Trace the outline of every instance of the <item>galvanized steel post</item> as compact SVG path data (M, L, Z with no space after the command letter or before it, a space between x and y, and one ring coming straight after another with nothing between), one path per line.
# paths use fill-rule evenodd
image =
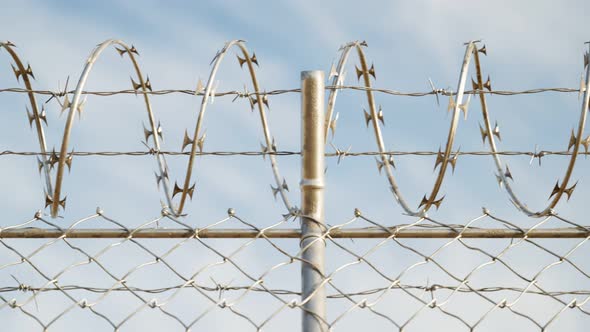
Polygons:
M324 283L324 268L325 242L321 235L325 231L324 210L324 159L325 147L324 118L325 88L323 71L304 71L301 73L302 117L302 177L300 185L301 189L302 214L301 219L301 237L300 246L303 250L302 255L302 297L303 305L302 328L303 332L314 332L327 331L328 327L326 319L326 300Z

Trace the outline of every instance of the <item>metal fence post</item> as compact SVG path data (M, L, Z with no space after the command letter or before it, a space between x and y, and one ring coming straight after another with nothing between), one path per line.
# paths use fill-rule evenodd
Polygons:
M302 164L301 195L302 208L301 227L302 231L300 245L304 250L302 254L302 298L303 303L302 332L314 332L327 331L328 327L326 323L326 304L325 289L322 283L324 279L325 240L321 239L321 234L325 230L324 211L324 155L325 151L324 136L324 118L325 88L323 71L302 71L301 76L302 114Z

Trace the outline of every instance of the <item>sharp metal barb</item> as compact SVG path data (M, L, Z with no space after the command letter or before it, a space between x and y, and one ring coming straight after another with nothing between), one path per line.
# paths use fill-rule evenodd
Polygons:
M372 117L363 107L365 122L366 120L366 126L368 127L369 124L372 119Z
M376 161L379 174L381 174L382 168L384 167L384 163L381 161L376 157L375 158Z
M451 97L450 95L449 100L449 102L447 108L447 112L450 112L452 109L453 111L456 105L455 102L452 95Z
M263 160L265 160L266 155L269 151L269 148L261 143L260 144L260 145L262 153Z
M50 169L53 169L54 165L59 162L59 158L54 148L52 151L48 160L49 166L50 164Z
M200 153L204 152L203 151L204 144L206 137L206 131L197 141L197 146L199 149Z
M375 68L374 70L374 65L373 63L369 69L368 68L367 74L371 75L375 79L376 79ZM365 73L355 65L356 72L357 76L357 80L360 80L360 77Z
M456 167L456 166L459 154L460 154L460 146L459 148L453 156L453 157L448 160L448 163L451 165L452 169L452 171L453 175Z
M513 182L514 180L509 168L508 165L506 165L504 175L505 178L510 178Z
M487 81L483 84L483 88L484 88L491 92L492 90L490 78L490 77L488 74Z
M151 93L152 89L152 86L148 75L144 84L146 89L148 89Z
M485 145L486 137L487 139L487 131L483 128L481 124L479 124L480 133L481 135L483 144Z
M440 108L440 104L439 95L440 91L436 89L434 84L431 78L428 79L428 80L433 93L434 93L435 97L436 97L436 102L438 107L439 106Z
M585 152L587 155L590 145L590 136L587 137L587 138L581 141L581 145L584 146Z
M384 123L384 117L381 105L380 104L379 109L377 115L377 116L379 120L382 124L382 125L386 125Z
M444 156L441 150L441 147L439 147L439 148L435 162L435 164L433 170L434 172L439 165L443 163L444 159Z
M471 95L469 95L466 102L464 103L459 105L459 109L464 112L464 120L468 119L467 118L468 109L471 97Z
M154 174L156 179L158 190L160 187L160 183L163 179L163 177L156 172L154 172Z
M182 146L181 151L185 151L184 150L188 145L193 144L193 140L189 137L187 130L185 128L185 132Z
M46 208L51 205L53 204L53 200L50 195L46 193L45 200L45 208Z
M172 197L174 197L178 194L183 192L183 189L180 188L176 182L175 183L173 191Z
M156 131L158 135L162 140L163 138L163 130L160 122L158 122L158 127L157 125Z
M388 159L387 160L391 166L395 169L396 167L394 160L393 155L390 155Z
M42 168L44 167L44 164L38 156L37 158L38 170L41 175Z
M337 112L334 118L330 123L329 127L331 131L332 135L332 139L334 138L336 130L337 124L337 122L339 118L339 113Z
M118 52L121 57L123 57L123 56L127 51L126 49L122 48L115 47L116 51Z
M496 179L498 183L498 184L500 187L501 189L503 186L503 181L504 183L502 176L501 176L497 174L495 174Z
M343 160L350 151L352 146L349 146L346 151L343 151L338 148L331 142L330 143L330 144L335 151L335 152L338 157L337 164L340 164L341 160Z
M145 127L145 124L142 124L143 128L144 135L146 143L147 143L149 138L153 133L153 131L149 130Z
M46 126L48 125L47 123L46 112L44 104L42 104L41 109L41 111L39 117L45 124Z
M363 75L363 71L361 70L355 65L356 72L357 76L357 80L360 80L360 77Z
M575 135L574 130L572 129L567 151L568 151L573 147L576 145L577 139Z
M241 58L238 54L237 57L239 64L242 69L243 65L243 64L247 62L247 59L245 58ZM250 56L250 61L258 66L259 66L256 55L254 52L251 58Z
M533 153L529 162L529 164L533 164L532 163L535 158L539 158L538 159L539 166L541 166L541 159L544 155L544 153L540 152L539 151L539 146L537 145L535 145L534 153Z
M247 61L246 59L242 58L238 55L236 55L239 63L240 67L243 68L243 64Z
M444 195L443 197L442 197L438 200L433 201L432 204L436 206L437 210L438 210L445 197Z
M209 97L210 104L213 104L215 100L216 91L219 85L219 81L215 81L215 83L214 87L210 90Z
M372 64L371 67L368 72L371 76L373 76L374 79L376 79L376 75L374 67L374 64Z
M428 204L434 205L437 209L438 210L441 204L445 197L446 196L444 196L437 200L434 200L430 201L425 194L424 196L420 203L419 208Z
M69 173L71 170L72 163L73 159L74 151L73 149L72 152L66 156L65 163L67 165Z
M334 63L332 63L330 70L329 76L328 78L329 80L333 78L333 77L337 77L338 75L338 71L337 73L336 67Z
M63 112L69 108L70 108L71 104L69 100L69 98L67 94L64 96L64 100L62 104L61 102L61 106L60 115L64 113Z
M187 193L191 200L192 200L195 188L196 183L193 183L193 185L187 189Z
M279 188L273 187L275 186L270 185L273 195L273 196L276 201L277 195L279 192Z
M20 77L22 74L20 70L14 67L15 66L11 64L11 66L16 77L18 83L19 81L20 83Z
M195 94L196 95L200 94L204 92L204 86L202 80L199 78L197 82L197 83L194 95Z
M570 200L572 194L576 187L578 182L576 180L576 183L572 186L569 188L563 190L563 194L564 192L567 196L567 200L569 201L569 198ZM559 184L559 181L557 181L554 187L550 196L549 195L549 199L560 192L561 188Z
M248 95L249 105L250 103L251 112L255 111L254 110L254 107L255 103L254 98L252 96Z
M48 194L46 194L45 203L45 208L46 208L54 203L54 199ZM63 197L65 198L61 200L59 200L59 206L61 206L65 211L66 205L66 201L67 197Z
M133 89L133 90L137 91L143 86L139 83L135 82L135 81L131 76L130 78L132 83Z
M76 109L76 110L78 114L79 119L80 119L84 110L86 104L87 98L87 96L85 96L83 100L79 103Z
M32 128L32 124L35 119L35 115L31 112L30 111L27 105L26 107L26 111L30 126L30 128Z
M486 46L485 44L482 48L478 49L478 53L479 52L487 56L487 51Z
M492 132L493 135L497 137L501 142L502 139L501 138L500 129L497 122L496 121L494 128Z
M424 195L424 196L420 203L418 207L419 208L426 205L427 203L428 205L428 199L426 195Z
M474 90L479 90L479 84L477 83L476 82L473 78L471 78L472 88Z
M570 198L577 185L578 181L577 180L575 184L569 188L564 190L564 192L567 196L567 198L568 202Z
M26 73L28 75L34 79L35 79L35 77L31 68L30 64L27 64Z
M549 197L549 199L558 193L559 193L560 189L559 181L557 181Z
M269 108L268 97L268 95L267 94L264 94L261 96L262 102L267 108ZM254 104L255 106L258 102L258 98L252 98L251 101L251 106L253 110Z

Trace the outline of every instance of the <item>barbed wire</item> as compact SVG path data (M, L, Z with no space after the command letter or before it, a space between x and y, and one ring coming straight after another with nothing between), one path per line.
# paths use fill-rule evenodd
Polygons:
M564 196L571 197L576 184L568 186L578 155L587 155L590 144L590 137L583 138L588 101L589 73L578 89L559 87L539 88L517 91L493 90L489 79L483 82L479 54L488 55L485 45L480 48L477 40L466 44L466 51L456 92L450 89L437 89L430 79L431 90L424 92L409 92L371 87L371 77L376 78L374 65L368 66L364 48L368 45L360 40L345 44L339 50L340 56L336 66L332 66L328 78L332 83L324 88L329 92L325 128L325 139L336 151L325 156L337 157L339 162L346 156L376 156L378 172L384 171L394 198L407 214L419 216L427 212L432 206L439 207L443 199L439 195L448 167L454 170L458 156L473 155L489 155L493 157L497 170L495 176L500 185L504 187L516 208L528 215L541 217L547 215ZM139 53L136 48L121 41L112 39L99 44L89 56L75 90L68 90L66 81L65 87L56 91L33 89L30 82L35 77L30 66L25 67L14 49L14 43L1 41L0 46L8 51L18 68L12 66L16 79L23 78L25 88L0 88L0 92L28 94L33 113L26 109L30 124L35 123L40 149L38 165L44 176L45 201L51 209L52 217L56 218L60 208L65 210L66 198L61 191L66 168L71 169L74 156L90 155L105 156L127 155L140 156L147 152L117 152L111 151L78 153L67 150L76 112L81 115L87 95L108 96L120 94L143 95L149 122L148 128L144 128L144 143L157 162L156 181L158 186L162 185L166 204L177 216L181 215L184 207L195 191L195 184L192 180L196 156L212 155L217 156L269 156L274 182L272 194L280 197L289 215L298 210L289 200L287 179L281 176L276 155L294 155L294 151L278 152L265 110L270 109L268 96L301 92L302 89L260 90L255 68L259 63L255 53L250 54L242 40L229 41L216 54L211 63L212 67L206 86L199 80L195 89L176 89L154 90L149 79L144 77L136 58ZM438 151L434 168L438 172L430 193L426 194L416 210L404 197L396 181L394 156L411 155L433 155L433 152L387 152L380 122L384 123L384 113L375 101L373 93L416 97L434 95L438 105L440 96L449 96L448 111L454 111L444 150ZM578 98L584 95L584 105L577 132L572 134L567 150L571 153L557 151L507 152L497 152L494 136L500 138L500 131L497 123L491 128L485 97L491 94L506 95L534 94L547 92L568 93L578 92ZM203 130L204 116L209 102L213 103L214 98L224 96L247 99L252 110L257 109L260 116L264 140L260 154L251 151L223 152L204 152L206 134ZM533 211L517 196L508 180L514 180L507 165L502 165L501 155L526 155L538 160L540 166L542 157L549 155L566 155L571 157L563 178L551 192L551 201L543 210ZM369 112L364 111L366 125L371 124L379 152L352 152L342 150L332 145L339 113L333 114L338 92L345 89L366 92ZM193 135L186 130L183 138L181 151L162 151L160 145L163 129L156 120L149 97L173 93L190 94L201 97L201 104ZM86 81L96 61L104 51L112 45L122 58L127 56L133 65L137 79L131 78L132 89L113 91L89 91L84 89ZM488 140L491 152L476 151L468 154L452 150L461 112L467 117L470 96L480 96L485 126L479 125L484 146ZM245 85L243 91L217 92L216 74L223 60L231 48L237 48L240 68L246 66L254 91L250 93ZM39 110L35 99L35 95L46 95L58 102L62 113L68 111L67 120L59 153L48 151L43 126L48 124L44 107ZM190 148L184 181L171 183L165 157L169 155L182 155L185 148ZM363 81L363 86L345 85L346 67L349 56L354 49L357 53L361 68L355 66L356 78ZM472 57L475 63L477 82L472 79L472 90L466 89L467 74ZM28 155L24 152L6 152L2 155ZM176 205L173 200L178 193L181 199ZM332 141L327 140L332 131ZM585 55L585 69L588 62Z
M359 86L337 85L329 85L324 88L328 91L339 90L350 90L366 92L368 91L381 93L389 95L413 97L421 97L437 95L448 96L455 96L456 92L445 89L439 89L432 91L427 91L405 92L391 89ZM564 93L580 93L581 89L562 87L551 87L547 88L537 88L521 90L494 90L490 91L472 90L466 90L464 94L475 95L481 93L492 95L507 96L535 94L551 92ZM0 93L30 93L49 96L52 98L61 97L74 94L74 90L63 91L41 90L31 90L23 88L14 87L12 88L0 88ZM204 92L199 92L189 89L161 89L159 90L147 91L146 94L156 96L174 94L181 94L197 96L204 96ZM110 96L131 94L133 95L144 94L132 89L121 89L123 90L103 91L81 91L81 95L89 95L105 97ZM211 93L210 96L219 97L226 97L243 98L256 97L255 93L234 90ZM263 95L272 96L295 93L301 93L301 88L293 88L291 89L279 89L269 90L262 93Z
M572 151L561 151L541 150L536 152L526 151L457 151L457 156L490 156L494 155L513 156L525 156L537 158L548 156L572 156ZM176 156L189 156L191 152L175 151L168 151L164 150L158 151L152 150L150 151L72 151L71 156L101 156L105 157L116 156L145 156L158 154ZM437 151L387 151L383 152L375 151L365 151L361 152L347 151L325 153L325 157L352 157L375 156L435 156L440 153ZM204 151L195 153L198 156L256 156L256 157L269 155L282 156L296 156L301 155L301 151L274 151L270 152L252 151ZM0 156L52 156L52 152L15 151L9 150L0 151ZM590 155L590 152L580 152L579 155Z
M121 287L109 288L91 287L76 285L60 285L60 287L51 287L43 288L35 287L25 284L20 284L13 286L0 287L0 293L8 293L17 291L28 292L52 292L61 290L70 291L77 291L81 290L96 293L119 292L126 292L130 289L135 292L139 292L151 294L157 294L180 289L187 287L183 284L178 284L172 286L157 288ZM590 296L590 290L585 289L565 291L553 291L545 292L534 290L527 290L517 287L485 287L473 289L475 292L492 293L507 291L518 293L525 292L536 295L545 295L550 297L572 295L579 295ZM390 288L393 290L409 289L427 291L447 290L456 291L460 293L469 293L473 291L450 285L433 284L428 286L420 285L397 284ZM195 287L208 292L232 291L245 290L256 292L268 292L264 289L259 287L252 287L248 285L242 286L218 285L213 287L204 285L199 285L195 283ZM356 292L349 292L344 294L335 292L327 295L327 299L339 299L351 296L361 296L370 295L381 292L388 289L385 287ZM300 296L300 291L282 289L271 289L270 291L276 294Z

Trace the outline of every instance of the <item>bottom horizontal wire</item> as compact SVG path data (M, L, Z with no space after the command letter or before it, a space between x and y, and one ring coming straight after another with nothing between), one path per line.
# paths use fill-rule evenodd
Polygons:
M286 238L297 239L301 238L301 231L297 229L271 229L261 232L249 229L204 229L200 230L176 229L132 229L128 230L116 229L78 229L63 231L53 229L31 228L24 228L20 229L12 229L0 230L0 239L16 238L21 239L48 238L58 238L64 236L68 238L125 238L129 237L136 238L146 238L165 239L198 237L199 238L254 238L263 236L267 238ZM523 238L526 233L526 238L585 238L590 236L590 229L572 228L550 228L546 229L520 230L503 229L459 228L455 230L447 228L441 229L407 229L397 230L393 227L387 229L377 228L331 229L327 235L331 238L387 238L395 234L395 238L455 238L459 236L463 238Z

